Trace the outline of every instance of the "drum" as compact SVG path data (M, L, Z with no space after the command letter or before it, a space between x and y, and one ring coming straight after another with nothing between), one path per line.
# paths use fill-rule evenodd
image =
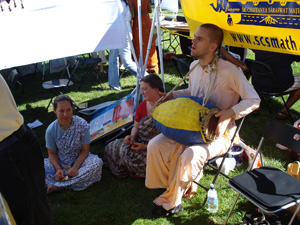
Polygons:
M203 99L193 96L182 96L177 98L163 103L157 106L153 112L152 115L154 125L159 129L159 131L169 138L172 139L181 144L188 145L207 143L216 139L215 132L218 122L218 118L214 116L220 109L212 104L208 103L203 107L202 106Z

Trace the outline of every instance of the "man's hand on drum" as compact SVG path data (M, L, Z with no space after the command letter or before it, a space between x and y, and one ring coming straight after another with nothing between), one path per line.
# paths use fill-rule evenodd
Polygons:
M218 124L216 129L216 133L215 133L217 137L224 135L225 131L226 131L227 127L230 122L235 116L235 114L233 110L231 109L227 109L229 110L224 110L220 111L214 115L217 117L219 117Z

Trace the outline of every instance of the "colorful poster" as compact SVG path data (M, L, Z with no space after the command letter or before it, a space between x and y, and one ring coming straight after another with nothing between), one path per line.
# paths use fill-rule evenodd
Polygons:
M223 43L226 45L254 49L256 49L300 55L300 0L214 0L181 0L182 8L190 29L191 38L199 26L204 23L213 23L221 27L224 31L224 39Z
M119 129L133 122L133 95L129 94L121 99L99 111L99 112L95 113L92 118L90 122L90 129L91 141L94 141Z

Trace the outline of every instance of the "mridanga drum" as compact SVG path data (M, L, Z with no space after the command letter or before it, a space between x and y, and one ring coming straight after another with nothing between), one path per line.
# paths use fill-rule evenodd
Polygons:
M182 96L163 103L157 106L152 114L153 122L155 126L159 129L159 131L169 138L172 139L181 144L188 145L200 144L205 143L215 140L215 132L218 122L218 118L214 116L220 109L212 104L208 103L204 106L202 106L203 100L200 98L193 96Z

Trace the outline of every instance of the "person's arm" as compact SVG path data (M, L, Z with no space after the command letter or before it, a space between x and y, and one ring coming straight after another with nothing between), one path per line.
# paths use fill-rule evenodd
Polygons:
M230 108L231 109L223 110L222 110L215 114L216 117L219 117L218 124L216 130L216 136L220 136L224 134L228 126L231 121L232 120L233 120L235 116L235 112Z
M147 149L147 145L141 143L135 142L134 142L131 147L132 150L137 151L141 151L142 150Z
M216 131L217 136L223 135L229 123L233 120L239 119L246 116L257 108L258 108L260 103L260 99L258 95L253 87L238 68L235 67L230 70L226 71L225 79L227 87L232 91L236 92L236 97L239 96L241 100L236 103L236 104L224 109L216 114L217 117L219 117L219 122Z
M242 69L245 75L249 73L248 70L247 65L241 61L237 59L233 56L222 46L220 49L220 52L221 54L226 60L239 67ZM246 75L247 79L250 79L247 77Z
M132 129L131 130L131 134L126 136L124 140L124 142L128 145L134 144L133 143L137 136L138 132L139 122L135 121L134 120L134 125Z
M73 177L77 175L78 175L78 171L80 167L89 154L90 144L85 144L83 145L82 145L80 154L79 155L74 165L68 170L67 174L69 177Z
M63 171L59 163L59 159L58 158L56 149L47 149L48 151L48 156L51 163L55 169L56 171L55 176L55 180L58 181L63 179L64 175Z
M127 135L124 140L124 141L127 145L131 145L131 149L137 151L139 151L147 148L147 145L141 143L135 142L134 141L136 138L138 134L139 128L138 130L139 124L140 123L136 121L135 120L134 125L131 131L131 135Z
M140 123L136 121L135 120L134 125L131 131L131 135L127 135L124 140L125 143L129 145L131 145L131 149L137 151L139 151L147 148L147 145L141 144L143 143L134 142L134 141L136 138L138 134L139 128L138 130L139 124Z
M240 83L238 88L240 88L240 97L241 99L238 104L234 105L231 109L234 111L235 115L234 119L236 120L245 116L252 112L259 107L260 103L260 99L257 93L251 84L245 79L246 81L245 80L242 84Z

